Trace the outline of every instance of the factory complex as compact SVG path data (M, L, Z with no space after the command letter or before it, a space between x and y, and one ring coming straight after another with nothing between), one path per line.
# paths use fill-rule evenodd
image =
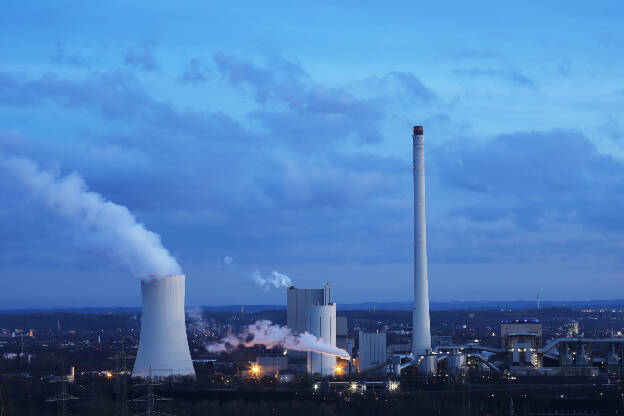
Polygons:
M451 379L464 378L469 370L490 373L497 377L597 377L601 374L621 374L624 345L624 337L583 337L578 335L578 325L563 336L545 340L541 321L529 317L504 321L490 331L501 340L495 345L476 340L457 344L449 335L432 335L428 291L425 195L425 173L424 130L422 126L414 126L412 138L414 201L414 262L412 326L400 332L403 336L399 342L389 342L389 333L383 330L367 331L349 323L347 316L337 316L337 308L329 283L318 289L286 288L286 324L290 344L284 340L274 339L263 342L257 333L249 339L235 341L226 337L220 353L229 351L238 346L264 345L269 352L260 353L244 372L247 377L271 377L283 383L291 382L297 377L305 376L331 380L341 380L346 377L397 379L406 371L426 379L441 376ZM139 378L181 376L195 377L186 331L184 312L184 275L172 275L142 283L143 314L140 341L132 375Z
M280 414L294 414L303 402L309 414L316 414L320 401L352 414L409 414L415 410L430 409L422 414L577 415L616 414L624 409L624 303L599 306L541 308L538 295L537 308L501 306L485 309L430 310L428 287L424 127L415 125L412 136L414 211L414 259L413 282L405 281L403 292L413 290L412 309L341 309L340 294L332 291L331 281L323 281L311 288L296 287L287 276L274 271L263 283L282 288L287 308L253 309L185 309L186 277L172 257L166 272L141 279L142 310L5 314L0 316L0 390L26 409L36 396L35 414L45 414L55 404L62 415L70 406L81 414L128 414L131 407L144 410L143 414L157 414L156 408L175 414L213 414L225 403L241 415L248 406L252 415L264 407L283 409ZM194 413L198 406L206 411Z

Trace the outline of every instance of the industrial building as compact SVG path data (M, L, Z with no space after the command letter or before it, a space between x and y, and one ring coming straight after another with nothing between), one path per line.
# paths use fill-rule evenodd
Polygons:
M332 346L336 346L337 332L336 305L331 302L331 288L327 283L323 289L299 289L293 286L287 288L287 326L294 332L298 334L306 332L316 336ZM335 374L336 357L325 354L310 352L288 351L288 368L298 374L319 374L325 376Z
M196 376L191 358L187 339L184 308L185 304L185 276L181 274L167 276L149 281L141 281L142 303L141 334L135 363L131 376L146 378L151 376L160 377L166 377L174 375L187 376Z
M336 305L331 302L325 305L314 305L308 307L308 326L307 331L318 338L331 345L336 347ZM312 375L331 376L335 375L336 367L336 356L317 352L307 351L307 372Z
M372 376L383 376L385 373L384 368L379 368L379 365L387 361L387 348L386 333L382 332L368 333L361 331L359 333L359 340L358 371L363 372L373 369L369 374Z
M336 321L336 346L346 351L351 355L352 351L352 345L351 341L348 337L348 328L347 317L343 316L337 316Z
M255 365L252 366L252 369L255 369L253 376L266 377L274 377L284 371L288 369L288 361L286 356L280 355L275 356L261 356L257 357Z
M599 366L611 372L621 372L624 349L624 338L596 339L579 337L579 322L569 322L565 327L568 337L553 339L544 345L542 325L538 319L532 318L502 321L500 325L500 347L481 345L478 341L456 346L450 336L438 335L432 337L430 327L427 254L426 221L424 130L422 126L414 126L412 138L414 202L414 250L413 301L411 342L387 344L388 334L383 331L358 333L357 369L361 374L373 377L382 377L390 373L399 376L403 370L412 367L423 377L443 372L454 377L465 375L469 367L501 374L524 375L597 375ZM184 275L177 275L142 284L143 300L143 327L133 375L145 377L150 371L157 376L165 376L173 374L194 375L186 338L183 334L184 324ZM330 285L326 284L322 289L299 289L293 286L287 288L287 325L296 335L308 332L331 346L341 348L353 356L354 342L349 338L347 317L336 317L336 304L332 302ZM340 375L343 367L347 365L351 374L351 361L339 360L335 356L314 351L289 351L285 355L258 357L253 367L256 376L283 376L284 380L303 374L327 377Z
M541 346L542 342L542 324L536 318L526 318L524 319L503 321L500 326L501 342L501 346L505 349L510 352L508 364L511 366L518 366L535 365L538 359L536 352Z

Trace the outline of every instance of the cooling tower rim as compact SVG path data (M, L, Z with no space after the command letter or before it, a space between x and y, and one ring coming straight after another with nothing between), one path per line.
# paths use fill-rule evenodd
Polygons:
M178 278L186 279L185 278L185 274L179 273L175 273L177 274L169 274L158 277L159 276L151 276L146 279L141 279L141 284L144 285L149 285L166 280L172 280Z

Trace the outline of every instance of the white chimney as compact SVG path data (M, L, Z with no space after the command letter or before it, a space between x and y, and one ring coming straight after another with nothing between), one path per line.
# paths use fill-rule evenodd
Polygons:
M412 352L416 355L431 354L431 341L428 288L426 241L425 189L424 131L422 126L414 126L413 133L413 164L414 186L414 294L413 317L413 333Z

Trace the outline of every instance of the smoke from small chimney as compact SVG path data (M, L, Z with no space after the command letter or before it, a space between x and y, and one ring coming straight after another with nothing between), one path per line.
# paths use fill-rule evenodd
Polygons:
M262 276L262 275L258 270L254 270L251 276L252 280L260 287L266 291L268 291L271 287L276 288L285 287L289 287L293 285L291 279L286 275L282 273L276 271L272 271L270 275L266 277Z
M282 347L289 350L300 351L308 351L336 356L349 360L350 358L349 354L344 350L331 345L309 333L305 332L299 335L295 335L288 326L280 326L268 320L261 320L245 327L242 332L236 335L231 335L226 337L219 343L206 345L208 352L219 352L228 351L236 348L241 345L245 347L252 347L256 345L263 345L268 348Z

